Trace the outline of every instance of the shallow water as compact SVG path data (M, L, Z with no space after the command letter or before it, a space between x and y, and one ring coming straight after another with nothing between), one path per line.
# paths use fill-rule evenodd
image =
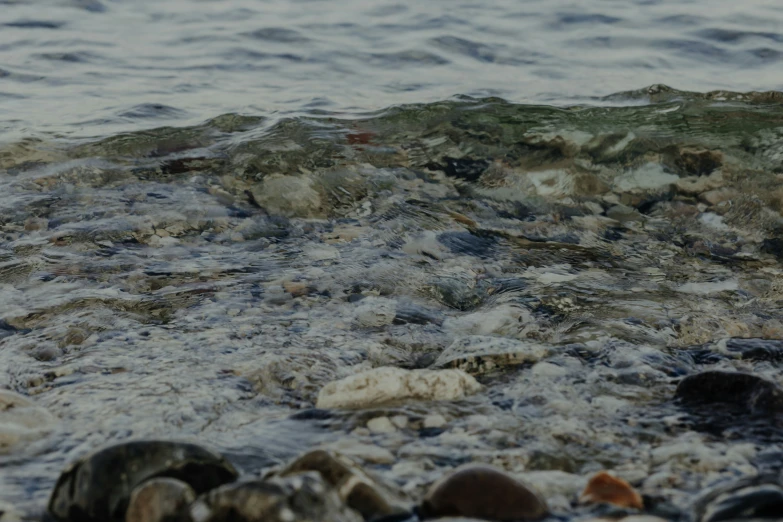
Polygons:
M438 101L455 95L498 96L515 102L570 103L659 83L694 92L724 89L739 91L780 89L783 85L779 70L783 53L783 7L775 0L730 1L608 0L586 3L567 0L472 2L383 2L283 0L226 2L187 0L163 3L150 0L129 3L107 0L3 0L0 18L0 142L46 132L79 136L104 136L113 132L167 125L194 124L225 113L238 112L276 117L326 111L355 113L400 104Z
M783 323L783 111L780 92L737 93L779 89L780 9L771 1L729 8L729 3L599 2L589 10L566 2L423 8L389 3L372 7L324 2L200 3L3 2L0 35L0 144L0 387L30 396L41 409L0 434L0 498L32 516L40 513L61 468L97 446L131 437L187 438L218 448L249 476L317 444L339 444L414 499L447 469L466 461L491 462L529 480L557 512L570 514L586 475L610 468L648 494L686 511L700 490L760 471L780 447L779 420L729 408L722 417L672 401L678 378L707 369L739 369L781 382ZM379 366L424 368L456 366L476 375L485 388L465 400L437 403L410 401L357 411L314 410L319 390L330 381ZM374 433L366 425L379 416L406 420L390 433ZM698 92L641 86L664 81Z

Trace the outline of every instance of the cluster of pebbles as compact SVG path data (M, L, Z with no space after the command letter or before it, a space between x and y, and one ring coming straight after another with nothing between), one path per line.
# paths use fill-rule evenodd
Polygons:
M783 518L783 396L780 391L783 342L783 109L776 93L685 93L658 86L601 101L602 107L550 108L470 99L395 108L359 119L305 118L270 121L228 114L192 128L165 128L76 144L33 139L0 147L0 512L0 519L117 520L404 520L458 517L491 520L545 519L708 520Z

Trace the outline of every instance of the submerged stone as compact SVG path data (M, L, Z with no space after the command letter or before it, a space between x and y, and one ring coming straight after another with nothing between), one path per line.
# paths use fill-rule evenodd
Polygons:
M778 520L783 519L783 490L779 485L765 484L735 490L719 496L705 508L704 513L698 518L702 522L717 522L731 520L764 519L773 519Z
M714 371L708 371L686 377L678 385L674 396L685 404L698 404L727 403L742 407L746 407L754 413L783 411L783 391L774 383L752 374L736 372Z
M0 455L15 453L21 451L25 445L43 437L57 425L57 418L29 398L11 391L0 389Z
M319 449L304 454L289 464L277 474L282 477L310 471L318 472L325 481L335 488L343 502L349 507L360 513L367 520L408 513L389 491L372 478L350 459L336 452Z
M471 374L481 374L495 369L529 363L538 362L549 354L549 349L543 345L499 337L474 335L458 338L445 350L439 355L432 367L446 367L457 368Z
M549 510L545 502L537 493L521 482L494 467L483 465L467 465L458 469L431 487L421 504L420 514L422 519L434 519L444 517L463 517L494 521L516 521L539 520L548 515Z
M580 497L580 502L591 504L604 503L626 508L643 509L644 505L641 495L629 484L625 480L615 477L604 471L602 471L592 477L586 486Z
M144 482L133 490L126 513L125 522L189 522L190 518L187 508L196 498L196 493L187 483L171 478L156 478Z
M194 444L168 441L144 440L120 443L99 450L82 458L70 466L60 475L49 502L48 510L57 520L73 522L111 522L124 520L133 489L147 479L167 477L184 481L198 494L236 480L238 474L234 467L218 454Z
M361 522L361 517L342 503L336 491L328 485L318 473L304 473L282 478L274 478L262 481L258 480L222 486L203 495L189 507L193 522Z
M459 370L408 370L392 367L381 367L356 374L328 384L322 388L318 396L316 408L364 408L393 401L413 399L420 400L452 400L461 399L480 390L481 386L473 377Z

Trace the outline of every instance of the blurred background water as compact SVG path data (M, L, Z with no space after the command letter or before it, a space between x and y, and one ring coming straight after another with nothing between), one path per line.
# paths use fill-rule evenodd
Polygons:
M337 0L188 0L123 2L115 0L0 0L0 140L6 142L43 132L88 137L166 125L188 125L228 112L281 116L320 112L355 113L406 103L427 103L457 95L496 96L520 103L571 104L660 82L682 90L774 90L783 87L780 58L783 54L783 4L775 0L730 1L634 0L544 0L487 2L439 0L420 2Z

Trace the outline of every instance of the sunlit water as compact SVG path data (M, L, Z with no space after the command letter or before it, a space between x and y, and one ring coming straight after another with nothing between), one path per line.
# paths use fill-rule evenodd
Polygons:
M603 468L615 470L642 490L684 510L699 491L723 480L755 474L760 454L782 442L776 423L731 411L718 422L706 412L687 412L671 401L678 377L706 369L740 369L781 381L783 277L783 112L779 93L737 94L781 88L782 12L776 3L678 2L497 2L485 5L306 2L85 2L3 2L0 7L0 386L29 396L46 410L23 429L0 431L0 498L33 515L39 513L61 468L98 445L131 437L187 438L223 450L248 476L319 443L342 444L414 499L447 469L466 461L490 462L522 475L542 490L556 512L569 512L580 478ZM427 368L456 340L492 341L471 336L505 338L546 347L546 354L517 367L488 368L452 361L475 374L486 388L462 402L397 404L355 412L312 411L319 389L330 381L373 367ZM392 434L370 434L365 423L376 416L407 416L409 425ZM394 313L391 320L368 326L362 315L374 306ZM436 429L423 427L424 417L441 413L447 424Z

